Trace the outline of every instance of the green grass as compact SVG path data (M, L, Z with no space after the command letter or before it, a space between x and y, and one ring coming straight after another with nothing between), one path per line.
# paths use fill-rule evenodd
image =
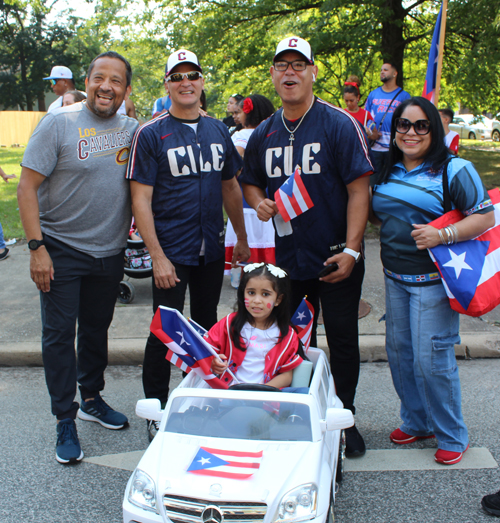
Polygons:
M0 148L0 165L6 174L14 174L18 177L10 180L6 184L0 177L0 222L3 228L3 232L5 240L15 238L20 239L25 237L18 211L17 197L16 194L21 168L20 164L24 152L24 148Z
M16 195L16 191L21 169L20 164L25 148L0 148L0 165L7 174L14 174L18 177L5 183L0 178L0 222L3 228L5 239L15 238L20 239L25 238L19 215ZM478 140L462 140L459 152L460 156L474 163L488 190L500 186L500 142L485 142Z
M467 142L472 142L464 147L460 147L459 152L459 156L472 162L480 175L487 189L489 190L500 186L500 143L496 142L493 147L489 148L494 142L487 142L489 150L485 150L486 143L478 141L467 140Z

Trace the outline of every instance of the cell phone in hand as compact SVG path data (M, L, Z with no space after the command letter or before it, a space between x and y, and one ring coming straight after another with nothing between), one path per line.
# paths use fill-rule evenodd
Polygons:
M322 278L337 270L338 270L339 267L337 262L333 262L333 263L324 267L318 274L318 278Z

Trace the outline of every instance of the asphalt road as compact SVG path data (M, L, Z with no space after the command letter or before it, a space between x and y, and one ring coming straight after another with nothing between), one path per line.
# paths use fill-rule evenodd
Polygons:
M130 472L84 461L76 466L62 466L55 461L55 424L51 413L42 367L2 367L0 371L1 422L0 429L0 523L117 523L122 521L121 502ZM336 523L429 523L476 523L496 521L480 509L481 496L500 489L500 473L498 468L468 469L441 467L435 470L347 472L336 501ZM148 445L145 422L134 415L135 401L142 397L141 371L139 367L114 366L109 368L106 375L107 384L104 397L112 406L125 413L130 418L130 427L121 431L107 430L94 423L77 421L80 438L86 458L143 450ZM465 419L469 428L471 448L485 447L498 463L500 459L500 400L500 359L460 361ZM356 423L364 436L369 449L391 449L396 458L401 449L389 442L388 435L398 424L398 399L393 389L387 363L364 363L358 390ZM436 445L432 439L408 446L414 449L432 448ZM362 470L364 457L355 462ZM470 459L469 466L477 466Z

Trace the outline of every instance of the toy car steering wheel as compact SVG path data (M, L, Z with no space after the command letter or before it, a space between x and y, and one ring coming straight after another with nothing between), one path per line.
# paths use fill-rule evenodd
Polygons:
M235 390L256 391L282 392L281 390L275 387L263 384L247 383L240 383L229 386L229 390Z

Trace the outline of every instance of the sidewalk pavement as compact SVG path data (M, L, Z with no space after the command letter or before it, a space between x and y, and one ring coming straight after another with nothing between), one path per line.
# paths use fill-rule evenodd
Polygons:
M0 327L0 366L42 365L40 338L41 328L39 294L29 275L29 251L25 242L19 242L11 247L11 256L0 263L0 287L2 291L2 304ZM128 279L134 285L136 294L133 303L126 305L117 303L113 321L109 331L109 364L114 365L140 365L152 316L151 279ZM366 240L366 269L362 298L370 310L359 322L361 360L366 361L385 361L385 324L379 320L385 312L383 275L380 261L378 240ZM462 344L456 346L456 356L464 358L483 358L500 357L500 306L480 319L461 315L461 334ZM237 292L230 286L229 277L225 277L218 313L220 319L233 310ZM318 327L318 346L328 351L323 325ZM186 299L185 315L189 316L189 299Z

